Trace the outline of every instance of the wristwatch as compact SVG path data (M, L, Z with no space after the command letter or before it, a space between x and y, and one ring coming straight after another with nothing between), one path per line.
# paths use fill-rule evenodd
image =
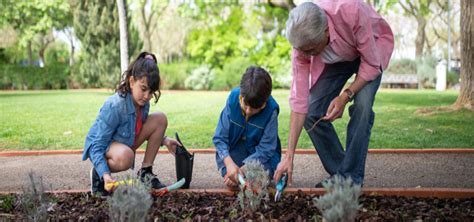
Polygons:
M349 96L348 97L350 102L352 101L355 95L355 93L351 90L348 88L347 88L342 92L345 93Z

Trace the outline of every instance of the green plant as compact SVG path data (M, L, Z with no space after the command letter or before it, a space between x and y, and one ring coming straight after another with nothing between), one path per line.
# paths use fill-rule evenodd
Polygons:
M422 84L422 87L428 88L432 88L435 86L436 74L436 70L437 60L434 56L427 55L417 59L417 75Z
M177 63L159 64L160 74L161 79L162 77L163 83L163 89L181 89L179 90L185 89L185 81L189 74L197 65L188 61L184 61Z
M269 182L268 173L264 169L260 162L256 160L251 160L246 163L243 168L245 175L246 185L240 185L240 191L238 197L239 203L242 209L247 209L251 211L249 212L254 212L260 208L260 205L263 198L268 199L268 189Z
M208 90L211 86L211 82L214 77L214 73L207 65L203 65L199 67L192 71L191 75L185 80L185 86L187 89L200 90Z
M457 84L458 83L459 83L460 76L459 72L452 70L447 72L447 80L448 86L452 86L451 87Z
M357 216L357 212L361 206L359 203L359 198L361 191L361 186L353 184L351 178L346 179L338 175L337 175L332 178L334 179L327 180L322 184L326 190L326 194L318 198L314 198L313 201L316 206L322 213L324 219L329 222L335 222L354 221L355 217Z
M388 68L386 71L386 73L395 74L416 74L417 72L417 64L415 60L404 58L400 59L393 59L391 60Z
M152 204L152 198L150 194L150 184L148 183L135 182L135 183L121 185L116 189L111 197L109 197L107 201L109 206L109 217L111 221L118 221L122 222L127 221L145 221L149 210Z
M0 196L0 207L1 211L5 212L9 212L13 210L15 206L16 196L13 194L7 194L9 195Z
M22 188L23 192L20 196L19 200L21 208L22 208L23 212L27 215L30 220L35 221L47 221L47 211L50 204L48 199L45 193L45 189L42 178L41 176L37 177L31 170L28 175L30 186L26 188Z
M33 89L37 90L40 89L67 89L69 81L70 75L70 71L69 67L65 64L56 63L42 68L34 66L27 66L11 65L9 64L0 66L0 89L17 89L22 90Z
M237 86L239 86L241 77L245 72L248 67L252 65L251 61L245 57L236 57L229 62L225 64L222 69L217 69L215 77L212 84L212 90L229 90Z

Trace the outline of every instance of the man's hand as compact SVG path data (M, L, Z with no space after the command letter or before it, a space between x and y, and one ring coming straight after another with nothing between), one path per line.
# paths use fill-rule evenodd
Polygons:
M343 93L332 100L328 108L326 116L322 119L325 120L334 121L334 120L342 117L345 107L345 106L349 101L349 100L348 96L344 93Z
M112 187L111 189L107 189L107 186L105 186L109 183L114 183L115 181L111 176L110 174L106 173L103 175L104 185L104 189L109 192L113 192L114 191L116 187Z
M293 163L293 158L291 157L284 157L280 163L278 165L276 170L274 174L274 180L277 184L281 177L284 172L287 172L288 176L288 185L292 186L292 181Z
M182 146L182 144L181 144L177 141L168 137L166 137L163 142L163 145L165 145L170 153L174 156L175 156L176 151L176 147L178 146Z

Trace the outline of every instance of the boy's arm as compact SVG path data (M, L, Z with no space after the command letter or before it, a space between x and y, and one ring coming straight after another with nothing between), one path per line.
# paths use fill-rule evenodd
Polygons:
M259 143L255 148L256 152L247 157L243 162L246 163L251 160L257 160L263 163L268 161L276 151L277 147L278 133L278 112L275 110L269 122L265 127L263 135Z
M227 105L221 113L213 138L213 142L216 148L216 151L219 157L223 160L228 156L229 156L229 148L230 150L229 143L229 108Z

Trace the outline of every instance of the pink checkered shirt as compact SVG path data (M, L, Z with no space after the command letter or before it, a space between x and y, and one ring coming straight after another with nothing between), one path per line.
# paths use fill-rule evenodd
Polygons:
M381 71L387 67L394 47L394 39L393 34L389 25L372 7L361 1L349 0L344 1L324 0L316 3L326 12L328 20L330 39L329 43L336 54L346 61L352 61L360 56L361 61L358 72L358 75L366 81L371 81L380 75ZM325 66L319 55L310 57L295 49L292 49L292 74L293 76L289 101L291 110L298 113L308 113L308 101L310 88L315 85L321 74Z

